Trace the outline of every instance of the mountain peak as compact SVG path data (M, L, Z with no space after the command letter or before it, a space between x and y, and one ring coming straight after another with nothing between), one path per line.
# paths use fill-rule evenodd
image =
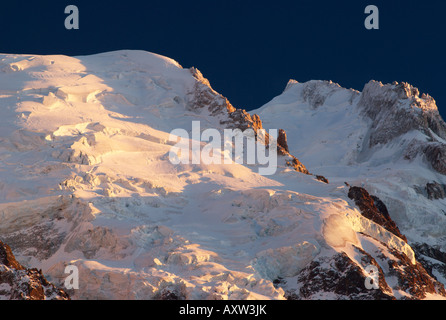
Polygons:
M290 78L283 92L298 96L298 98L309 105L313 110L323 105L333 105L337 104L339 100L345 100L350 101L359 94L356 90L343 88L341 85L330 80L311 80L301 83Z
M440 116L434 99L425 93L420 96L419 90L415 87L405 82L388 84L383 84L378 81L373 80L366 84L361 94L358 106L362 113L372 120L371 130L369 147L379 144L384 144L395 138L412 130L416 130L421 132L427 136L433 138L431 131L440 137L446 138L446 125Z
M380 104L384 105L388 108L396 106L401 108L438 111L435 100L429 95L424 93L420 95L419 89L406 82L397 83L396 81L391 84L384 84L380 81L370 80L364 87L360 104L366 105L371 104Z
M60 286L65 278L65 267L69 265L78 268L81 285L71 295L73 299L272 299L320 297L351 298L424 298L428 294L443 299L446 293L418 264L410 241L427 231L421 227L413 232L404 225L415 221L413 229L428 223L433 236L444 239L446 219L439 210L411 210L424 201L408 201L407 212L402 212L401 194L417 197L410 189L413 184L404 181L421 172L418 167L402 176L397 163L391 172L368 162L366 167L355 158L366 141L381 129L384 137L402 132L369 124L388 124L398 128L414 128L397 117L383 117L387 112L411 119L392 103L389 110L379 103L387 91L392 102L409 101L404 95L377 83L370 84L370 99L358 106L362 93L329 81L289 82L285 93L272 103L272 111L256 115L233 107L225 97L212 89L207 79L195 68L185 69L168 58L145 52L127 50L82 57L3 56L3 66L11 66L0 73L2 87L0 99L0 185L1 239L13 248L0 263L11 269L13 265L39 268ZM280 170L266 177L254 171L273 150L261 146L255 151L245 144L238 159L242 159L244 151L256 153L259 163L195 163L193 154L185 155L186 162L174 163L169 156L174 149L173 130L180 129L189 148L198 141L198 155L203 155L211 141L229 146L227 155L237 160L236 141L220 139L227 129L254 130L254 135L263 128L279 130L277 157L272 165ZM363 201L358 204L348 197L344 181L364 188ZM379 290L373 291L365 286L371 266L379 272ZM369 109L383 108L371 121L361 113ZM446 181L438 180L438 184L431 183L429 190L441 196L441 187ZM8 273L26 276L26 270L20 267ZM446 148L430 151L431 156L446 154ZM413 90L403 85L402 91L418 96ZM309 170L293 154L304 157ZM329 179L308 173L319 172ZM423 212L437 214L430 219ZM398 229L386 218L391 217ZM379 189L369 182L377 181Z

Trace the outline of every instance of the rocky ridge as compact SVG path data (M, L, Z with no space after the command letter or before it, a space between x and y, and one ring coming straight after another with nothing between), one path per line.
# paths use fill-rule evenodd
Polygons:
M293 134L293 139L288 141L289 149L297 153L304 163L316 165L329 179L347 181L348 195L364 216L379 224L409 244L417 256L416 269L409 272L413 274L423 274L422 278L431 277L435 282L446 284L442 248L444 244L445 207L443 201L445 197L444 154L446 125L439 113L434 99L427 94L420 94L418 89L407 83L384 84L373 80L366 84L361 92L343 88L330 81L310 81L303 83L291 80L282 94L255 112L265 119L266 127L273 127L280 123L289 122L283 127ZM297 129L295 133L290 130L293 126ZM351 188L349 184L362 186ZM373 190L374 196L366 190Z
M0 241L0 300L70 300L68 293L63 290L58 288L47 280L40 270L33 268L31 269L23 267L16 259L12 252L11 248L7 245Z
M77 299L222 299L345 298L420 299L444 296L443 287L421 268L411 247L393 223L394 208L387 207L389 198L376 198L359 190L356 194L365 199L358 201L349 199L347 188L340 182L321 183L308 174L308 170L290 153L300 155L294 148L293 128L279 129L278 150L281 157L280 169L275 176L266 178L241 165L232 166L173 164L166 159L172 145L167 133L174 128L189 128L191 120L199 120L210 127L260 130L270 118L236 110L224 97L213 91L206 79L195 69L184 69L169 59L144 52L122 51L77 59L62 57L4 56L5 63L15 66L7 78L19 79L0 101L17 109L2 108L5 117L20 117L13 135L4 130L0 152L3 179L11 188L0 187L2 218L1 234L15 250L18 259L28 266L36 265L45 269L52 281L59 279L67 262L79 267L83 286L73 295ZM332 82L313 82L303 89L303 97L313 113L345 97L349 106L358 101L360 95L352 90L347 92ZM379 290L371 291L364 286L370 264L380 270ZM34 243L23 235L41 234ZM300 84L290 84L286 92L292 92ZM26 187L33 183L40 187L33 191ZM316 162L303 162L314 167ZM310 141L313 146L324 145ZM295 163L297 170L289 169Z

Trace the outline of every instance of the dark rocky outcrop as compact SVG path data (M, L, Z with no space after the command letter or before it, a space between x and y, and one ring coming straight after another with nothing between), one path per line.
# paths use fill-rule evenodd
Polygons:
M30 269L24 267L18 262L12 252L11 248L0 240L0 300L70 300L69 295L63 290L58 288L46 280L41 271L34 268Z
M193 90L190 94L191 98L186 107L190 110L194 111L198 109L206 108L210 111L212 115L224 114L226 112L232 113L236 110L232 105L226 98L214 91L211 87L209 82L202 74L198 69L193 67L189 69L192 75L198 80L195 84Z
M378 289L367 289L365 284L368 274L344 252L338 253L330 257L324 257L314 260L298 274L299 291L294 292L287 292L288 299L320 299L341 300L391 300L395 299L388 284L386 283L383 271L374 258L359 248L354 247L362 257L364 268L368 265L374 265L378 270Z
M310 174L309 172L303 164L295 157L291 155L288 155L286 159L286 164L291 167L292 167L297 171L306 174Z
M190 71L194 77L198 80L195 84L193 90L189 94L189 99L187 103L187 108L192 111L198 111L206 108L212 116L221 116L220 124L229 129L239 129L243 131L247 129L253 129L257 139L259 131L263 129L262 122L259 116L255 114L252 116L243 109L237 109L224 97L212 89L209 82L201 73L198 69L191 67ZM285 164L293 168L297 171L306 174L310 174L306 167L294 156L289 153L288 148L283 145L286 134L283 129L280 137L281 143L277 142L278 154L285 157ZM266 131L264 137L264 143L268 145L270 137Z
M446 291L443 284L439 282L427 272L421 263L418 261L413 265L408 257L397 250L389 248L389 252L397 259L388 260L389 276L395 276L398 280L398 284L397 288L411 295L413 299L425 299L427 293L436 294L446 297Z
M446 198L446 185L444 184L439 183L436 181L431 181L433 182L429 182L424 185L413 185L412 187L416 193L425 197L431 200L443 199Z
M23 270L25 269L22 265L18 263L15 257L12 252L11 248L6 244L4 244L1 240L0 243L0 264L4 265L4 266L18 270Z
M384 85L377 81L371 81L366 84L361 94L358 104L361 113L371 120L370 128L368 134L368 147L372 148L379 145L384 145L395 139L411 131L418 131L421 135L408 141L401 153L406 160L412 160L421 155L431 165L433 169L442 174L446 174L446 145L444 141L446 137L446 125L439 112L434 99L426 94L420 94L418 89L405 82Z
M167 290L162 290L155 298L155 300L169 300L167 301L174 300L185 300L185 296L180 293L176 291L172 291L165 289Z
M434 182L426 184L426 190L428 199L432 200L439 199L444 199L446 196L446 190L445 185L439 183L435 181Z
M329 182L329 180L323 176L321 175L315 175L316 179L320 181L328 184Z
M364 188L352 186L349 190L348 197L353 200L358 207L362 215L380 225L386 229L402 239L407 242L406 237L401 233L399 229L395 223L391 218L385 205L380 199L375 196L370 195Z
M325 256L315 259L298 274L298 289L286 293L287 299L319 299L342 300L386 300L403 299L418 300L427 298L429 294L446 297L446 292L443 284L439 282L427 272L425 268L417 261L415 264L405 255L381 242L382 248L369 253L358 247L352 246L355 257L355 261L344 252L337 253L332 256ZM377 271L377 288L367 288L366 284L370 279L366 268L370 266L374 266Z
M286 133L284 129L279 129L278 134L277 142L278 152L281 153L289 153L289 149L287 141L287 137Z
M415 159L419 156L422 156L429 165L436 171L441 174L446 175L446 144L442 143L441 141L437 141L436 137L430 137L428 142L414 139L409 144L407 148L403 152L405 160L411 161Z
M446 175L446 145L445 145L441 143L431 143L424 147L423 152L426 159L436 171L444 175Z
M423 243L416 243L412 245L412 247L417 254L421 254L439 261L443 263L446 263L446 252L443 252L440 248L428 245L429 244Z
M198 80L195 84L193 90L189 93L189 97L186 108L191 111L198 112L203 109L207 109L212 116L221 116L220 124L229 129L239 129L244 132L247 129L253 129L257 140L260 130L263 130L262 122L259 116L256 114L251 115L243 109L237 109L224 97L212 89L209 82L201 73L198 69L191 67L190 71L194 77ZM328 184L330 181L321 175L315 175L309 172L303 163L296 157L289 152L286 134L285 130L279 128L277 140L277 149L278 155L283 157L286 165L292 167L295 171L315 176L317 180ZM264 130L263 139L264 143L268 146L270 139L269 134Z
M446 252L443 252L440 247L436 246L429 245L425 243L416 243L411 245L416 255L416 259L420 262L431 277L435 278L439 275L446 279Z
M303 86L301 96L304 102L305 102L314 110L318 108L326 103L327 99L341 91L347 92L351 95L350 102L360 93L352 89L347 90L343 88L338 84L331 81L315 80L311 80L301 84ZM295 84L298 84L298 82L294 80L290 80L287 85L285 91L287 90Z
M379 144L385 144L391 140L412 130L417 130L422 132L429 137L434 138L432 132L436 135L442 138L446 138L446 126L439 113L433 98L425 94L420 95L419 90L407 83L403 82L383 85L382 83L373 80L366 84L362 92L358 105L361 109L363 114L369 117L372 121L369 140L369 148Z

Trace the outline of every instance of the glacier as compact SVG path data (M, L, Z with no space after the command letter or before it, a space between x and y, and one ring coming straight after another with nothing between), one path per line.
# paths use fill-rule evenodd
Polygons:
M444 299L446 295L440 273L429 274L420 263L413 245L443 246L446 218L439 210L446 200L431 200L418 190L431 181L446 185L445 177L422 157L427 145L437 148L446 138L433 98L419 95L410 85L369 83L362 93L328 81L289 82L282 94L252 113L236 109L225 97L213 90L208 80L195 68L185 68L170 58L139 50L122 50L86 56L1 54L0 60L0 240L8 244L21 265L40 269L53 284L63 287L66 265L75 265L79 270L79 289L66 290L72 299L247 299ZM285 129L289 151L280 152L276 174L269 176L258 175L258 166L250 164L174 164L169 161L169 152L173 145L168 133L179 128L191 132L193 121L200 121L201 129ZM362 186L380 198L388 208L391 217L407 237L407 242L372 220L365 218L348 195L349 185ZM369 264L380 269L380 290L368 290L364 285ZM344 283L350 278L348 287L332 287L333 283ZM399 122L401 127L395 128L383 120ZM381 104L386 103L381 111L372 108ZM416 123L399 119L423 119ZM314 174L322 174L328 181L323 181Z

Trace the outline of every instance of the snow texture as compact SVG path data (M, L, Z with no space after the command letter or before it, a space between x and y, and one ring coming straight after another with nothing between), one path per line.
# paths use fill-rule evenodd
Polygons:
M363 93L343 88L331 82L313 81L303 84L291 80L284 93L256 111L266 128L286 129L290 153L299 157L309 170L325 175L331 183L323 183L313 176L295 171L281 160L275 175L259 176L257 165L227 164L172 164L168 157L173 143L168 134L179 127L191 133L193 121L200 121L201 129L212 128L259 127L260 118L236 109L222 96L213 90L198 70L182 68L175 60L147 52L124 50L80 57L0 54L0 239L10 245L21 264L41 269L50 281L63 287L65 266L72 264L80 268L79 290L70 291L71 299L161 299L170 293L181 299L286 299L287 293L299 288L298 275L314 261L346 254L359 271L363 269L356 247L384 264L388 261L381 257L393 250L408 257L407 264L417 264L410 242L421 242L444 245L446 218L438 209L446 200L431 200L415 191L433 180L446 185L445 177L428 166L418 153L419 144L429 140L427 134L412 127L393 132L389 141L378 134L380 127L372 124L379 116L371 114L370 107L378 96L407 113L436 113L431 98L419 98L409 86L403 86L403 97L396 89L373 82L367 85ZM348 188L344 182L363 186L383 200L392 216L409 240L409 244L363 216L347 196ZM417 145L410 161L401 157L402 151ZM443 139L441 128L432 126L431 138ZM387 280L395 294L398 282ZM443 297L438 290L427 297ZM409 101L419 101L419 107L412 107ZM396 296L412 297L408 292ZM374 240L364 241L365 234Z

